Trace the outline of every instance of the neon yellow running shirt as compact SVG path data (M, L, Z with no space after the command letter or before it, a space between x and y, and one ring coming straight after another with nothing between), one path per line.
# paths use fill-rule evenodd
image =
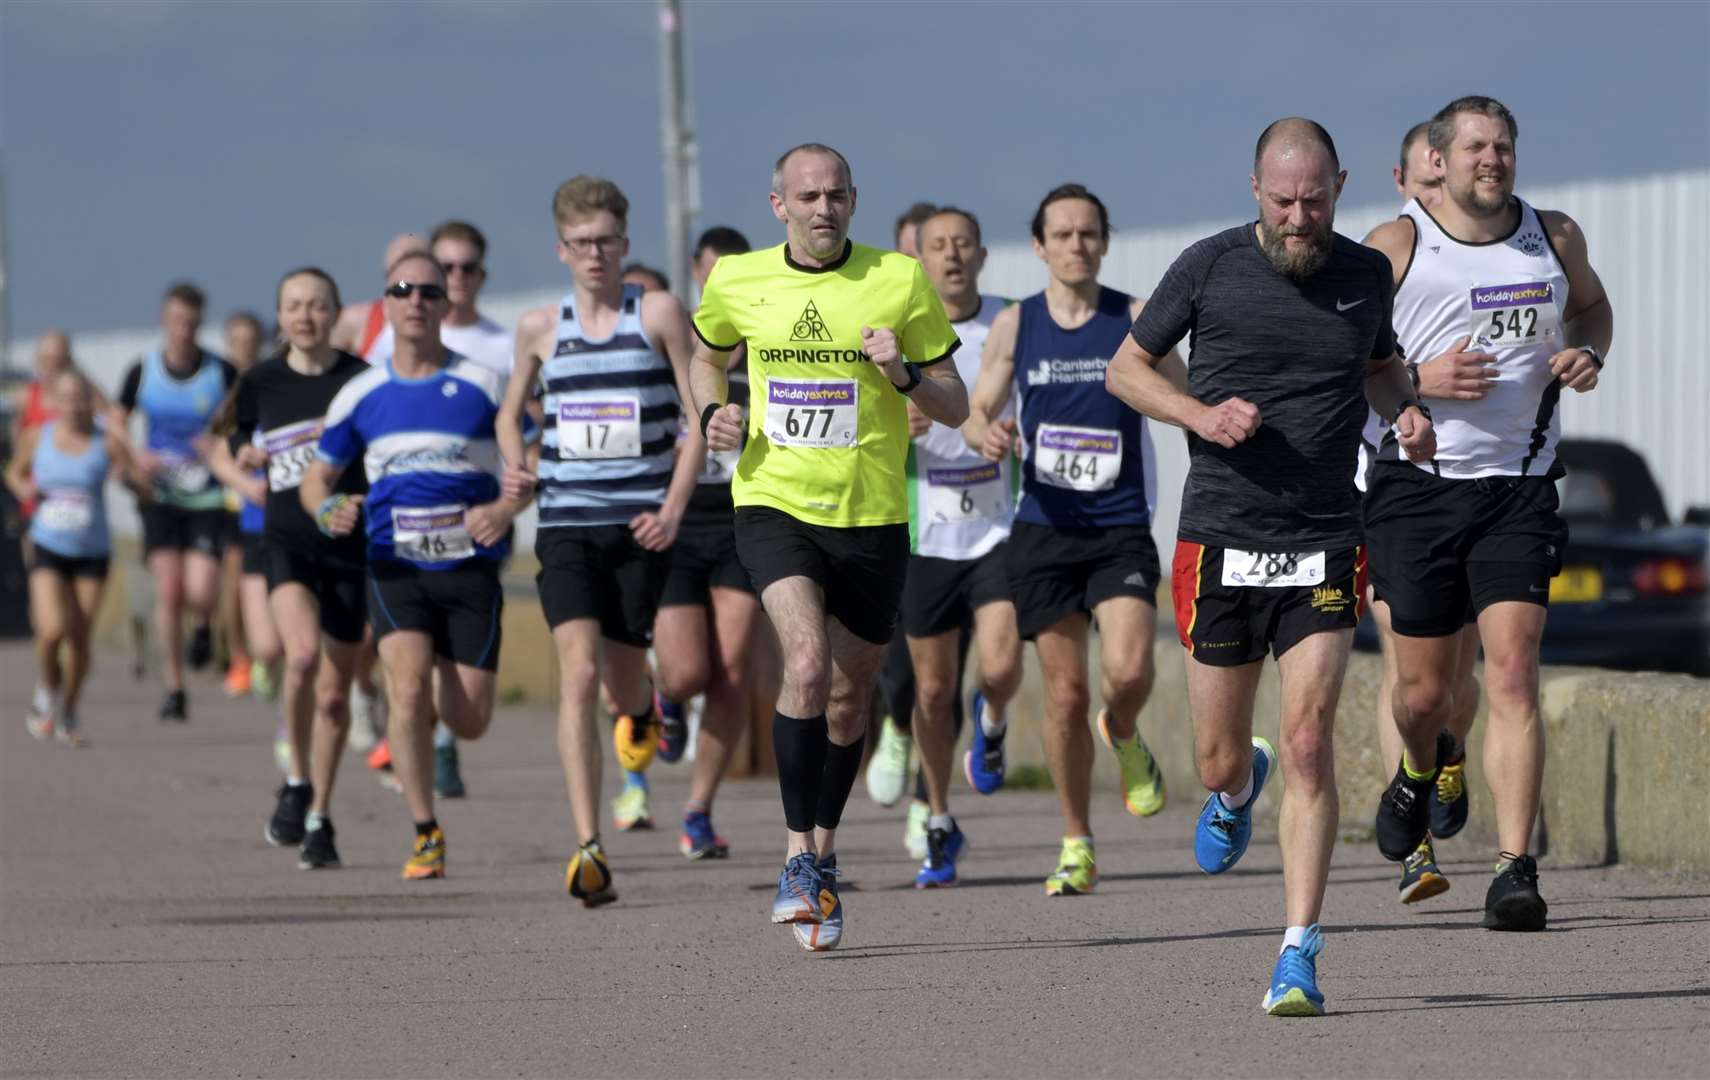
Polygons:
M787 245L718 259L694 318L695 332L709 347L726 352L746 341L750 394L747 441L731 484L735 506L769 506L807 523L835 527L899 524L909 520L905 464L910 441L904 397L862 351L862 327L893 329L903 355L924 367L950 357L960 343L933 288L914 258L850 242L840 260L824 268L805 268L789 257Z

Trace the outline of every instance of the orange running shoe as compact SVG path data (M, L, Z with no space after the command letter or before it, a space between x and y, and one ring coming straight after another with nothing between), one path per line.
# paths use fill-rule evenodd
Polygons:
M251 694L252 685L249 660L234 658L224 679L224 691L228 697L241 697Z

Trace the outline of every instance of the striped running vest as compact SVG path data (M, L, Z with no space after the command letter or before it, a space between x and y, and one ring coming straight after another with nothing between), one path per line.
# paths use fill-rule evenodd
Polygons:
M586 337L576 312L574 293L563 299L553 356L545 361L540 374L545 414L539 493L539 527L625 525L639 513L658 511L669 485L681 408L671 364L647 338L640 315L642 288L625 285L618 321L609 337L597 342Z

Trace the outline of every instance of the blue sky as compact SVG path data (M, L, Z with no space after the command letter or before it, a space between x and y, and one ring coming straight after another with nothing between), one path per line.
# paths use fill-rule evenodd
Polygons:
M766 244L782 237L764 201L771 160L786 146L813 138L839 146L853 160L860 197L855 236L887 244L892 217L916 197L964 204L983 216L989 240L1021 239L1038 196L1060 181L1077 178L1103 195L1119 228L1244 217L1252 209L1245 179L1257 131L1281 114L1309 114L1331 129L1351 175L1344 199L1357 206L1390 197L1388 172L1401 131L1459 93L1492 93L1518 114L1521 186L1710 165L1710 5L1699 3L1309 4L837 3L690 2L686 17L701 160L703 224L733 223ZM558 286L548 205L555 184L580 171L610 175L631 196L634 257L657 262L661 253L657 22L653 3L28 2L0 5L0 149L7 172L13 327L19 337L55 323L87 330L150 323L166 281L190 276L208 288L214 316L242 306L268 307L278 273L305 262L327 266L353 297L378 289L380 249L390 234L458 215L488 231L493 291Z

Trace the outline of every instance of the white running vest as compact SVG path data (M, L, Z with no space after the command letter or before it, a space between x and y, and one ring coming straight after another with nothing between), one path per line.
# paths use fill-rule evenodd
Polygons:
M959 429L936 422L912 444L909 506L915 534L915 552L920 555L962 561L981 558L1008 537L1014 513L1013 460L992 463L967 446ZM1008 302L993 296L981 296L981 306L970 319L952 324L961 342L952 360L970 394L977 381L984 346L991 324ZM1013 415L1013 389L1010 400L996 419Z
M1568 299L1568 279L1535 209L1517 197L1520 213L1516 229L1500 240L1474 244L1451 238L1415 199L1403 209L1417 229L1413 258L1395 296L1393 320L1397 338L1410 363L1437 357L1463 336L1472 336L1471 348L1496 355L1495 382L1485 397L1476 401L1430 400L1437 442L1436 459L1414 464L1448 478L1467 479L1496 476L1548 476L1560 471L1555 454L1560 437L1559 382L1550 370L1550 359L1565 347L1563 321ZM1385 432L1379 459L1396 460L1400 455L1392 433Z

